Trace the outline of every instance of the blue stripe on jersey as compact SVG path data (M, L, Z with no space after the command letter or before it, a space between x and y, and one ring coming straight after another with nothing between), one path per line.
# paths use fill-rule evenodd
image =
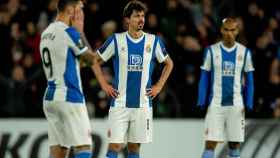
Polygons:
M234 87L234 82L236 57L236 47L233 51L229 52L228 52L221 47L222 59L222 100L221 102L222 106L229 106L233 105L233 99L234 93L233 95Z
M75 44L79 44L80 37L80 33L73 27L69 27L64 31L66 31Z
M76 59L74 55L74 53L72 49L68 48L67 54L66 65L64 76L64 81L67 88L66 101L72 102L75 103L83 103L84 99L83 93L80 90L78 75L76 68Z
M202 62L203 60L202 64L203 66L206 60L207 54L207 53L210 48L208 47L206 48L205 49L203 53L203 58Z
M151 84L152 79L152 75L155 65L156 57L155 59L155 55L156 47L159 39L156 35L152 51L152 57L150 62L149 73L149 77L148 82L146 88L147 89L152 87L152 82ZM149 104L151 108L152 105L152 99L153 98L149 97Z
M209 103L210 106L213 96L213 91L214 85L214 81L215 77L214 79L215 72L214 63L213 56L213 52L211 47L209 47L209 50L211 62L211 75L210 88L209 101L208 99Z
M158 40L163 54L164 56L164 57L168 54L165 46L162 41L158 36L157 38Z
M110 44L112 41L113 39L115 43L115 47L116 47L116 43L115 40L116 42L115 37L113 34L112 36L110 36L98 50L99 50L100 54L103 54L106 49Z
M118 91L119 77L119 55L117 47L117 41L115 36L114 34L113 38L115 45L114 43L115 49L114 47L115 51L115 56L113 58L113 62L114 74L115 78L113 80L113 85L114 89L117 89ZM113 98L112 97L111 106L114 106L115 104L115 99Z
M135 66L141 68L139 69L143 69L143 56L144 48L145 36L140 42L136 43L132 42L128 37L126 37L128 48L128 67L131 67L132 67L132 70L128 70L130 69L128 68L127 80L126 99L126 107L131 108L136 108L140 107L140 92L141 86L142 70L141 71L137 71L133 70Z
M48 85L47 90L45 97L45 101L46 100L50 101L53 100L55 91L56 90L56 86L54 81L48 81Z

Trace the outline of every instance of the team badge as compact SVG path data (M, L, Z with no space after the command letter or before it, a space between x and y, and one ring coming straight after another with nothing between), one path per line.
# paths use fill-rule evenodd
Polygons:
M125 47L121 47L121 51L124 52L125 52Z
M145 48L147 53L150 53L151 51L151 46L149 45L147 45L146 48Z
M241 61L242 61L242 56L240 55L238 55L238 59L236 60Z

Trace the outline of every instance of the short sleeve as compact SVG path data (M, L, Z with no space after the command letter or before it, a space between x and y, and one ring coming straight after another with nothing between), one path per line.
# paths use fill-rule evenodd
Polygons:
M211 64L212 66L211 61L211 55L210 48L206 48L204 52L204 57L202 66L200 68L203 70L207 71L211 71Z
M155 40L156 44L155 42L156 45L155 50L155 55L159 63L161 63L166 60L166 59L168 56L168 54L165 46L162 41L159 37L155 37L159 39Z
M254 70L252 59L251 51L249 50L247 50L245 62L244 69L245 72L255 71Z
M102 60L106 62L107 61L115 54L115 39L114 35L113 35L109 37L104 43L97 51L97 52L102 59Z
M83 53L88 50L88 48L83 42L81 38L80 34L76 29L72 27L69 27L65 30L67 34L70 38L71 39L69 44L72 49L73 49L76 56L78 56L82 54Z

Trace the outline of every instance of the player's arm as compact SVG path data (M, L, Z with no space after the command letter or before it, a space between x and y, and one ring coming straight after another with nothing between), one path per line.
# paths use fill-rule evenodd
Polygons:
M253 72L254 70L252 60L251 53L248 49L246 55L244 70L245 74L245 84L244 88L245 106L246 106L248 110L253 110L253 106L254 90L254 83Z
M210 76L210 72L205 70L201 69L201 73L199 83L198 91L199 95L198 93L198 98L197 105L200 107L204 108L206 105L207 99L208 93L207 95L209 84Z
M86 65L91 67L95 74L97 79L101 85L102 88L106 93L107 94L113 97L115 97L117 96L117 92L111 85L107 83L102 72L101 66L102 61L97 52L93 52L93 51L85 35L83 30L84 26L84 15L82 10L82 6L77 6L75 9L75 15L73 19L72 20L72 24L80 33L80 37L82 41L82 45L85 44L88 49L84 52L80 54L80 58ZM112 53L104 53L103 58L105 60L109 59L112 55Z
M174 66L172 59L168 56L163 63L164 65L164 67L162 71L161 75L159 79L156 83L157 84L153 85L151 89L149 90L148 91L147 95L153 98L155 98L159 93L165 84L171 73L173 68L173 64Z
M106 94L110 96L116 98L118 94L117 90L114 89L106 80L103 74L101 66L103 62L103 61L100 56L99 56L97 52L94 52L90 49L87 50L87 51L80 55L80 60L92 69L96 77L96 78L99 82L101 86L102 90L104 90ZM87 39L82 39L85 40Z
M105 91L106 94L114 98L115 98L119 95L118 94L117 90L112 87L106 80L104 76L101 68L101 63L102 65L103 61L97 52L95 53L94 54L94 61L92 67L91 67L94 72L96 77L100 84L103 91Z
M84 4L80 3L75 7L74 13L74 17L71 20L72 25L74 29L70 28L66 31L70 36L74 42L75 44L71 47L74 49L75 55L79 56L81 61L87 65L87 66L91 66L93 64L94 60L94 55L91 47L84 33L84 14L82 9ZM75 33L78 31L80 33Z
M204 59L203 64L201 67L201 73L199 83L198 91L198 95L197 106L201 108L205 108L207 103L208 91L210 79L211 69L211 55L210 48L206 48L204 55Z
M83 41L87 46L89 48L88 51L87 51L81 55L81 61L85 63L88 66L90 66L94 73L101 86L102 90L104 90L106 94L110 96L115 98L118 95L117 90L114 89L106 80L103 74L101 66L104 61L102 59L99 54L100 53L94 52L93 52L85 36L83 35L81 35L81 38Z
M253 71L249 71L251 72L246 72L245 75L245 85L244 89L245 101L245 105L248 109L249 110L253 110L253 106L254 90L254 86Z
M159 63L163 63L164 65L164 67L162 71L161 75L159 79L156 83L156 84L151 87L151 89L148 89L147 95L153 98L156 97L161 90L165 84L172 71L173 67L173 62L171 58L168 54L166 50L165 46L159 37L155 37L157 38L155 39L159 41L156 44L155 50L155 54L156 58Z

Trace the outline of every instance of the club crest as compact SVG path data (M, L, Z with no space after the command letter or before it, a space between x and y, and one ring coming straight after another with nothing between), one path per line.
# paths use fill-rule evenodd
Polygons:
M147 53L150 53L151 51L151 46L149 45L147 45L145 49Z
M242 61L242 56L240 55L239 54L237 60L240 61Z

